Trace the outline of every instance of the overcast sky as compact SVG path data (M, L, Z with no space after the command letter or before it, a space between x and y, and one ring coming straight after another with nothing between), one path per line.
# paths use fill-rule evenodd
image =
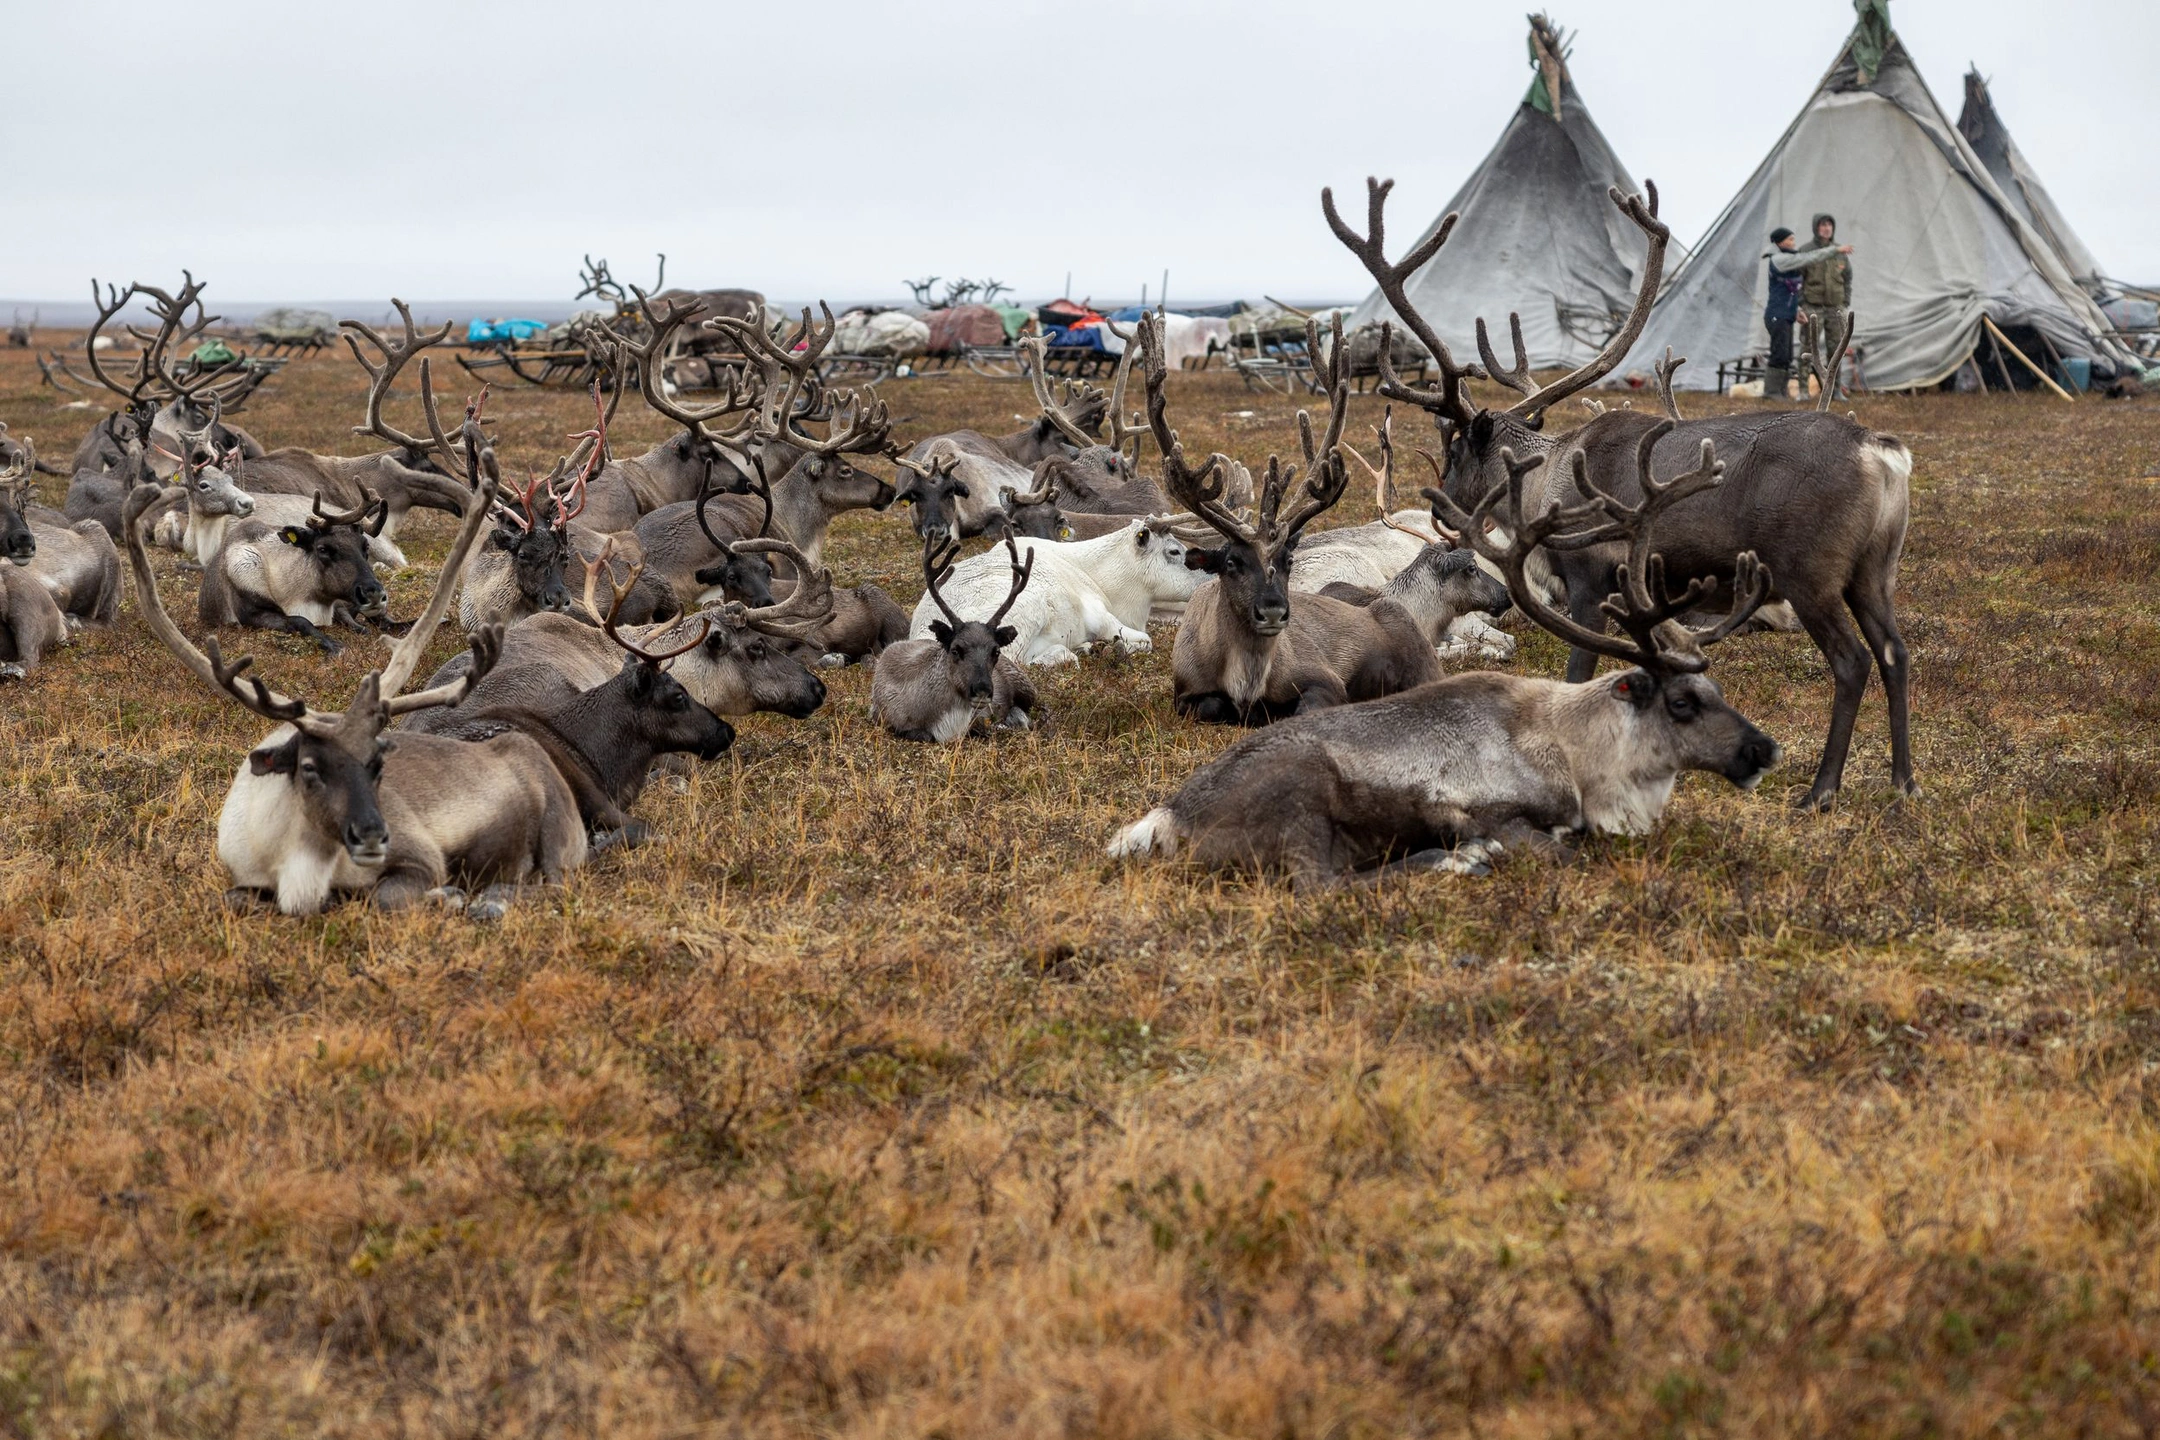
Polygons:
M1497 138L1527 86L1524 5L1450 0L999 3L630 3L200 0L184 5L9 0L9 96L0 114L8 219L0 229L0 296L83 298L90 276L173 280L187 264L223 299L569 298L585 250L643 278L661 249L679 283L754 286L779 299L900 297L903 275L995 275L1029 298L1057 292L1128 297L1169 269L1172 297L1357 297L1369 286L1319 216L1322 185L1360 196L1367 173L1397 177L1397 234L1411 239ZM2063 210L2112 275L2160 282L2160 212L2147 153L2160 129L2160 5L2147 0L1893 0L1893 20L1946 113L1955 119L1968 60L1992 77L1997 108ZM1578 34L1571 69L1592 112L1628 167L1658 181L1677 237L1694 242L1807 99L1853 21L1849 0L1788 0L1773 10L1719 0L1554 0L1555 19Z

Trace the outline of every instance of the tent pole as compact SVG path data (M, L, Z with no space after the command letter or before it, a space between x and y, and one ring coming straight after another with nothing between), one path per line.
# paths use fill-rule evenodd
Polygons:
M2015 386L2007 366L2007 361L2003 355L2001 346L1996 339L1994 333L1989 333L1990 347L2006 390L2014 395ZM1985 327L1992 332L1993 326Z
M2002 333L1989 316L1983 313L1982 320L2001 346L2007 349L2049 389L2068 402L2075 403L2074 397L2059 385Z

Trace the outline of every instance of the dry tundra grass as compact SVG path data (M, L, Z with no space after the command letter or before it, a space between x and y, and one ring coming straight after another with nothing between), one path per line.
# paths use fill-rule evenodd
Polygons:
M940 750L890 741L866 720L867 672L843 673L819 716L746 723L731 759L642 802L662 840L604 860L491 929L436 915L228 918L211 841L217 803L260 724L202 690L148 638L133 607L0 700L0 1434L1216 1436L2153 1434L2160 1425L2160 918L2156 910L2160 412L2151 401L1861 400L1861 419L1905 437L1919 459L1904 586L1924 802L1891 805L1880 691L1871 689L1840 811L1795 816L1831 703L1827 669L1803 637L1757 636L1721 650L1715 678L1791 755L1755 797L1693 776L1652 838L1591 843L1576 864L1322 896L1106 862L1101 843L1232 738L1172 717L1167 656L1090 660L1047 681L1048 731ZM341 357L295 363L241 418L269 442L350 449L359 375ZM1287 404L1212 375L1177 377L1172 404L1190 439L1253 460L1291 441ZM909 437L962 422L1001 429L1026 390L962 377L889 385ZM855 515L836 528L836 567L913 600L916 555L897 516ZM62 456L95 415L63 410L16 351L0 361L0 418ZM575 396L498 390L507 459L542 463L581 422ZM269 675L340 704L373 658L253 636ZM429 516L392 596L409 614L449 533ZM1517 663L1557 674L1559 646L1539 635ZM193 579L170 569L174 610L192 623ZM633 405L619 439L663 433Z

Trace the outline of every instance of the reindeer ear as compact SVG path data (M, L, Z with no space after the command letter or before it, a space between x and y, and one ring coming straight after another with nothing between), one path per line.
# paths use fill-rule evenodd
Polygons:
M630 698L635 702L650 698L658 671L635 655L626 655L623 673L628 677L627 688Z
M1144 551L1149 547L1153 533L1151 529L1143 522L1139 527L1136 537L1136 548Z
M1210 573L1220 573L1221 552L1194 547L1188 549L1185 556L1185 564L1188 569Z
M311 534L299 526L287 525L279 528L278 536L286 544L305 550L309 549L311 544Z
M999 626L993 633L996 642L1000 648L1010 645L1017 639L1017 630L1010 626Z
M1611 694L1637 709L1646 709L1655 697L1656 687L1646 672L1636 669L1622 673L1611 682Z
M277 774L291 775L295 770L300 736L296 733L292 738L279 746L252 751L249 755L249 767L252 774L258 776Z
M942 648L950 648L955 634L954 629L942 620L932 620L930 627L933 636Z
M491 532L490 543L503 550L513 552L517 549L521 533L507 526L498 526Z
M969 498L971 493L967 485L963 482L955 481L952 485L949 493L960 498Z

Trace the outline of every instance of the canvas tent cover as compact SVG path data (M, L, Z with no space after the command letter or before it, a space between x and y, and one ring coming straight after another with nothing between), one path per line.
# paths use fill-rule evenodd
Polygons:
M1811 216L1826 211L1838 219L1838 240L1853 245L1855 336L1869 389L1931 385L1949 376L1975 351L1983 313L2002 326L2030 325L2065 356L2090 356L2097 373L2110 374L2131 360L2048 243L2026 223L1941 111L1895 35L1881 22L1881 0L1860 0L1862 22L1805 108L1665 289L1625 367L1646 372L1667 349L1692 361L1674 380L1682 388L1713 388L1718 363L1763 351L1769 230L1782 224L1806 235Z
M1482 316L1504 338L1508 313L1520 313L1529 360L1537 368L1569 368L1592 358L1633 303L1645 242L1607 195L1610 186L1632 194L1638 188L1595 124L1558 57L1549 71L1544 66L1494 148L1439 214L1460 214L1448 244L1407 281L1408 297L1452 351L1475 353L1475 321ZM1392 309L1375 289L1352 313L1346 329L1394 319ZM1557 77L1560 100L1556 119L1549 96L1548 76ZM1419 236L1420 243L1438 227L1438 218Z
M2098 263L2067 222L2015 144L1993 106L1985 80L1974 69L1965 76L1965 99L1957 127L1999 189L2032 227L2048 240L2074 279L2089 289L2099 289L2102 282Z

